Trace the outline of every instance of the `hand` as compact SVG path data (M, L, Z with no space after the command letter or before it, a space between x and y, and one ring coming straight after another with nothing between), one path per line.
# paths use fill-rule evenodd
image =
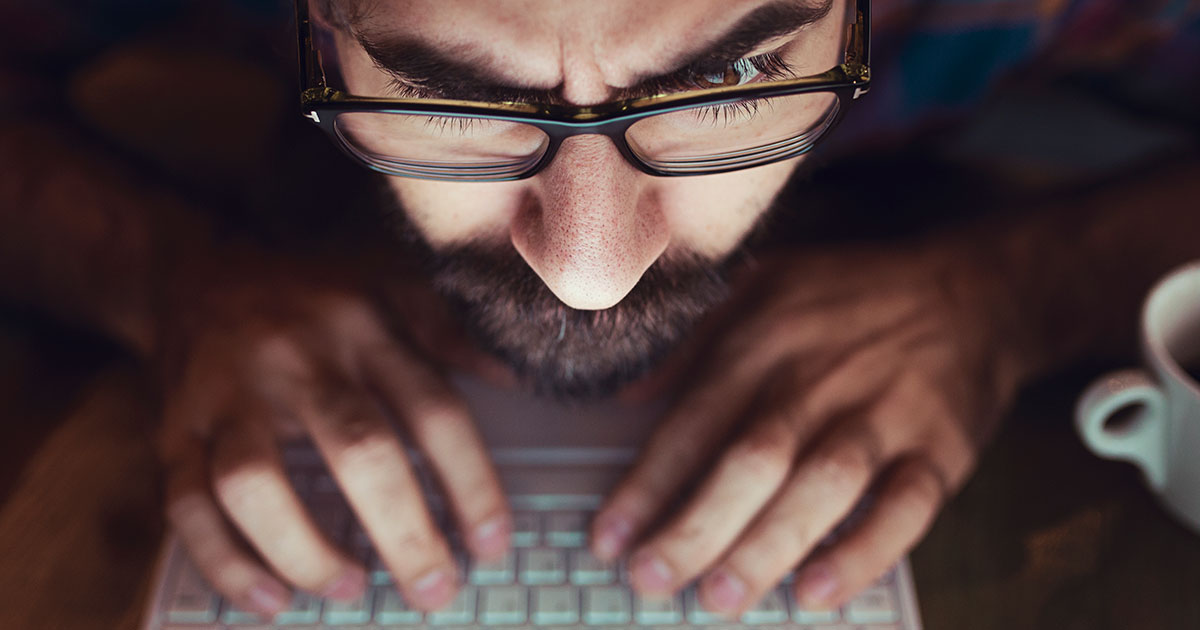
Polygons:
M322 596L351 600L361 594L366 584L365 569L326 537L305 510L285 474L276 440L298 434L310 437L409 604L425 610L439 608L455 595L458 571L446 541L431 515L392 421L398 419L439 478L468 549L480 559L502 555L507 548L512 518L495 472L464 404L440 373L415 348L394 336L363 288L331 272L319 278L313 270L252 256L189 276L181 296L171 301L162 318L159 361L165 396L160 451L167 470L167 516L202 572L216 589L245 609L269 616L286 607L290 597L286 583ZM430 305L424 295L411 294L409 306Z
M754 270L730 305L715 342L700 350L701 368L649 442L641 458L599 512L593 525L592 546L596 556L611 560L641 538L628 563L634 588L646 597L667 596L698 578L700 600L707 609L735 617L754 605L788 573L804 561L794 586L799 601L816 610L838 606L872 583L911 549L926 531L940 506L966 479L1000 406L1013 394L1016 378L977 291L981 285L961 261L947 252L928 250L917 253L850 252L817 258L785 257L768 261ZM825 547L819 546L866 496L872 497L865 513Z

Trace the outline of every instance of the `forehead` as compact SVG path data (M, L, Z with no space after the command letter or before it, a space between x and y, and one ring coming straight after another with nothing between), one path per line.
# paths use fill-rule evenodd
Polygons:
M588 65L615 84L642 68L661 66L664 59L670 59L714 39L756 9L782 0L503 0L380 0L360 5L356 25L359 31L373 35L416 39L470 58L484 58L520 74L526 83L555 85L571 65ZM807 4L821 4L818 0L810 0ZM797 4L806 4L803 0L791 0Z

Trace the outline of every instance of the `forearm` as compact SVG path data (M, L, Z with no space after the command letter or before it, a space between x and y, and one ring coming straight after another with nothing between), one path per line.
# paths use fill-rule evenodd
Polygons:
M1074 362L1133 354L1135 348L1139 306L1155 280L1179 264L1200 257L1200 162L1192 161L1099 187L1087 194L1050 203L1008 222L974 226L965 242L970 256L981 262L981 282L989 284L991 316L1013 359L1018 380L1025 381Z
M33 306L65 321L99 331L140 352L148 352L153 344L155 295L163 283L162 277L184 250L208 239L203 218L185 210L179 200L152 186L96 148L49 124L25 124L0 126L0 230L0 299Z

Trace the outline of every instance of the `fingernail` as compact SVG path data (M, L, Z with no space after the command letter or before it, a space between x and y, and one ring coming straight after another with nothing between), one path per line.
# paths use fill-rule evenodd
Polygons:
M674 585L673 575L671 569L661 558L649 551L641 551L632 559L630 574L635 585L639 590L649 594L665 595L670 593Z
M800 599L806 603L815 605L826 604L838 588L838 580L830 565L822 562L811 565L803 570L801 574L797 579L797 588Z
M267 617L272 617L286 608L291 596L283 586L273 580L263 580L250 589L247 595L248 603L253 611Z
M702 586L707 606L711 611L723 613L734 613L741 609L746 596L746 588L744 582L734 574L724 569L718 569L706 577Z
M597 533L593 545L597 557L603 560L611 560L615 558L621 553L633 530L633 525L629 519L613 515L604 515L599 521L596 529Z
M418 607L428 609L436 609L449 600L453 594L453 581L449 572L444 569L435 569L428 572L416 580L412 586L412 603Z
M366 575L362 569L355 567L347 570L322 593L323 597L346 601L355 599L363 595L366 585Z
M507 549L512 527L510 519L505 516L497 516L476 527L472 534L472 546L477 554L489 557L500 554Z

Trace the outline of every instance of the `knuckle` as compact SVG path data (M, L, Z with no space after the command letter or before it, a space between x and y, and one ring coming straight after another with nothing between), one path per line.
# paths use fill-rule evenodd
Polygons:
M781 480L787 475L793 464L794 454L791 441L782 429L774 428L755 431L735 444L728 453L726 459L728 465L736 468L752 478L766 480L770 479Z
M462 491L456 492L450 499L463 524L473 527L498 518L506 518L510 516L510 510L499 480L483 471L479 474L464 476L461 480Z
M422 400L414 401L411 412L413 416L410 421L419 425L444 426L460 424L469 418L470 411L463 400L439 391L432 395L425 395Z
M212 483L214 493L227 508L235 512L247 506L255 505L265 496L271 493L274 486L272 471L269 466L262 462L245 461L235 465L224 465L214 471Z
M369 431L364 427L356 425L351 435L347 436L338 448L335 456L339 466L352 467L357 470L386 470L387 466L396 455L392 440L376 431Z
M865 447L842 445L837 447L824 449L814 454L809 466L810 474L828 487L842 489L865 484L872 472L871 458Z
M901 498L909 508L921 508L936 507L944 501L946 493L945 484L941 476L926 459L915 460L907 468L907 473L903 481L903 491Z
M329 586L335 582L341 574L342 569L336 561L320 562L312 562L298 561L290 557L274 559L280 573L296 586L312 593L321 593L327 590Z
M967 429L962 423L948 422L948 428L943 431L938 441L944 444L941 470L947 471L946 480L955 484L967 477L971 469L976 465L978 456L978 447ZM952 485L947 483L947 488Z
M319 593L323 591L345 572L346 566L340 553L320 540L311 542L303 541L297 537L295 527L279 530L278 535L286 540L286 544L276 545L269 549L260 549L264 561L278 574L293 584L310 592Z
M291 334L285 331L276 329L260 334L250 345L250 354L258 365L270 366L274 369L289 368L297 369L307 367L308 363L300 342Z
M448 563L449 552L440 537L432 531L423 531L419 529L411 529L393 534L389 547L395 550L384 559L396 578L402 584L410 584L425 575L430 568Z

